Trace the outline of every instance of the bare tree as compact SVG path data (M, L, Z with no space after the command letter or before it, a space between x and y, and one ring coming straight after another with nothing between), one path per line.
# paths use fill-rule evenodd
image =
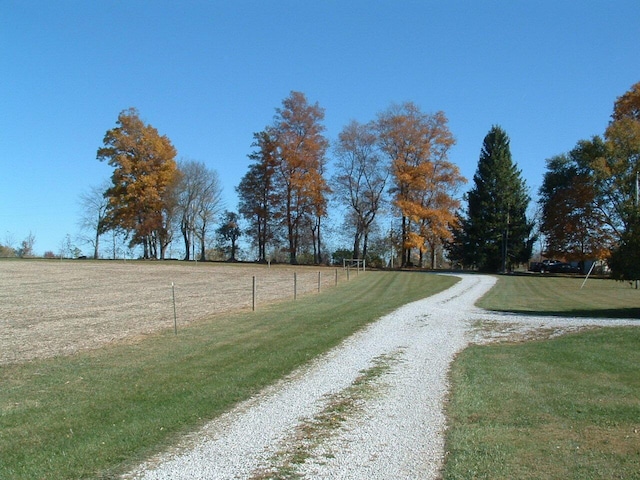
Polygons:
M79 225L81 232L88 232L80 237L83 242L90 244L93 248L93 258L99 258L99 247L100 237L106 230L106 224L108 200L104 193L110 188L111 182L105 181L101 185L92 187L87 191L80 195L80 202L81 212L79 221Z
M28 235L20 244L20 246L17 251L17 255L21 258L26 258L34 256L34 250L33 250L36 240L34 234L30 231Z
M195 247L196 241L199 241L200 259L203 262L206 258L206 248L207 238L216 215L222 210L222 188L216 171L208 169L204 163L193 160L183 160L179 162L180 181L177 187L177 213L176 218L179 223L185 246L185 260L189 260L192 251Z
M335 167L336 172L333 178L334 192L336 199L348 207L347 220L354 230L354 237L353 258L361 258L360 246L362 242L362 258L366 257L369 231L382 205L385 187L389 176L389 168L383 161L377 146L377 137L371 124L364 125L352 120L342 131L339 135L338 141L334 149L337 160Z

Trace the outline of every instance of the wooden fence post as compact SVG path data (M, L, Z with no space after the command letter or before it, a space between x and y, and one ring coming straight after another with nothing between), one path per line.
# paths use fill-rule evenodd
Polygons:
M252 311L255 311L256 307L256 276L253 276L252 291Z

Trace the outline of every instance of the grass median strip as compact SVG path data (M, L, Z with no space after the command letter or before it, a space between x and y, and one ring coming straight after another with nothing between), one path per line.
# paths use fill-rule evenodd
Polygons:
M313 417L305 420L298 426L292 438L287 439L282 449L269 460L270 465L260 469L252 475L251 480L290 480L303 478L297 469L317 453L317 449L352 417L361 411L366 400L378 394L383 385L379 383L380 378L391 370L394 365L401 360L402 350L389 354L381 355L373 359L370 367L362 371L349 387L327 398L326 406ZM331 455L331 452L324 452L324 456Z
M0 367L0 478L24 479L41 478L110 478L184 433L219 415L316 356L335 346L343 339L377 318L404 304L443 290L456 282L456 278L415 273L369 272L336 289L290 302L269 306L256 313L245 313L213 318L183 329L177 337L171 330L128 343L110 346L81 354Z

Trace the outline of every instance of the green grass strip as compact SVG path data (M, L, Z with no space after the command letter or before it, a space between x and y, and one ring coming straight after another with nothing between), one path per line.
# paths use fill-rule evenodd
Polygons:
M447 455L443 476L444 480L465 479L615 479L640 479L640 328L606 328L543 341L471 347L462 352L454 363L451 373L453 393L448 409L450 424L447 436Z
M129 344L112 346L73 356L0 367L0 479L45 479L112 478L152 453L253 395L311 359L335 346L343 339L379 317L408 302L429 296L450 286L458 280L452 277L400 272L368 272L337 288L291 302L272 305L254 313L248 312L214 318L183 329L175 336L172 329Z
M500 276L497 285L481 299L477 306L491 310L546 315L621 318L640 318L640 292L625 282L617 282L612 280L591 278L584 283L584 278L524 275L525 276Z

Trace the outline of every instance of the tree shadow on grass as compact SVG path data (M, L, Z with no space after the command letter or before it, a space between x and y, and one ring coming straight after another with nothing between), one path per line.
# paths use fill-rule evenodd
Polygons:
M521 310L514 309L506 310L493 310L500 312L531 316L549 316L570 317L593 318L626 319L631 319L640 320L640 307L633 307L629 308L594 309L571 309L559 311L543 311Z

